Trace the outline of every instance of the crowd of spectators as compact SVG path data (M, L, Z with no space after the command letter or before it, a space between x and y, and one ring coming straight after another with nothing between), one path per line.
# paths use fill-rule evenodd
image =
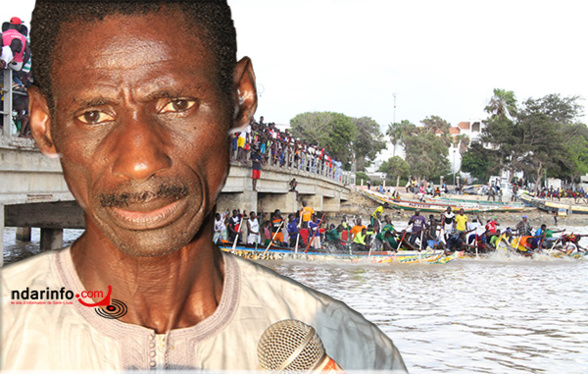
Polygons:
M32 83L31 60L31 55L28 38L28 29L20 18L16 17L12 17L10 21L2 23L2 31L0 40L2 40L2 52L0 58L0 66L1 82L5 81L4 76L8 71L12 72L12 90L12 108L4 108L4 90L2 94L3 110L8 110L12 109L13 121L19 137L30 137L28 109L28 98L27 89Z
M327 176L338 181L342 181L342 162L333 159L325 147L309 144L294 137L287 129L283 131L279 130L274 123L265 123L262 115L257 123L254 118L249 125L241 131L232 134L232 147L231 158L233 162L246 163L250 160L254 150L261 155L261 165L265 165L298 169Z
M561 201L561 198L573 198L575 203L579 200L588 203L588 195L582 186L580 189L572 188L565 189L561 188L554 188L550 185L549 189L545 187L539 191L538 196L542 198L548 198L552 200L556 199Z

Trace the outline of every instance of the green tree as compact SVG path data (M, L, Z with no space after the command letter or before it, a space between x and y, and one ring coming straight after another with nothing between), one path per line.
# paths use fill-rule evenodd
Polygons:
M443 119L438 116L427 117L420 122L424 125L421 132L426 133L430 133L439 136L448 148L451 144L450 128L451 126L447 121Z
M574 166L570 176L573 182L579 182L582 175L588 174L588 127L582 123L574 123L565 129L564 136L566 140L565 145L568 149L568 153L570 156Z
M577 98L562 98L558 95L549 95L539 99L529 99L524 102L524 106L517 118L517 125L521 134L520 155L511 162L520 170L522 170L536 182L537 188L544 173L554 177L562 177L570 174L573 170L575 165L569 152L569 147L566 146L565 130L578 115L579 108L576 104Z
M490 145L490 158L494 161L490 167L498 171L505 169L511 171L511 176L517 171L524 171L527 178L536 182L537 188L543 175L562 178L583 172L585 156L588 152L585 148L584 140L580 138L571 140L571 136L582 133L583 128L575 122L582 113L582 108L578 103L579 97L563 97L553 94L539 99L530 98L524 101L520 108L515 108L513 100L504 100L504 104L510 102L509 116L506 115L508 105L501 106L495 103L486 108L491 115L485 123L487 127L482 131L481 142ZM513 99L515 94L507 95Z
M313 112L300 114L295 117L290 121L290 125L293 135L311 144L326 148L334 159L338 160L347 165L354 161L351 150L357 133L357 129L352 119L340 113L326 112Z
M491 171L495 169L494 151L487 149L480 143L472 143L462 157L461 170L470 174L474 178L486 184L492 174Z
M398 156L393 156L386 161L382 163L378 171L387 173L388 175L396 177L396 187L398 187L401 178L406 179L410 176L410 166L405 160Z
M444 140L440 137L432 133L421 134L410 136L405 139L406 157L406 161L410 166L410 171L412 175L422 179L437 179L442 175L448 174L448 148Z
M485 127L482 131L481 138L481 143L490 145L491 152L485 152L485 157L491 158L492 162L485 163L490 168L482 173L488 176L498 174L502 170L508 170L511 176L517 171L516 166L511 162L520 156L520 132L516 125L517 102L514 92L502 89L494 88L493 95L485 109L490 116L485 122ZM462 163L462 170L466 171L463 167Z
M352 148L358 171L362 171L373 162L380 151L386 147L386 142L382 140L383 136L378 123L369 117L363 117L359 118L351 118L357 130L356 136L352 143Z
M417 134L420 130L413 124L407 120L403 120L399 123L395 123L389 124L386 134L389 136L391 141L393 145L393 156L395 156L396 148L397 144L404 145L404 139L409 136Z

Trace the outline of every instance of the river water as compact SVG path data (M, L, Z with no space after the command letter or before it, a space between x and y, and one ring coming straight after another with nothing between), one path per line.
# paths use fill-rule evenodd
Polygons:
M588 373L588 257L582 260L556 259L545 257L530 258L496 256L484 259L459 259L444 265L416 264L382 264L335 262L263 261L263 264L306 285L342 300L372 321L391 337L401 352L411 373ZM5 229L6 252L18 257L20 252L38 252L38 231L33 230L33 242L29 244L15 242L13 229ZM65 240L70 243L79 234L80 230L66 230ZM588 234L588 227L568 228L568 232ZM582 239L581 245L587 246L588 239ZM5 255L5 262L12 258Z

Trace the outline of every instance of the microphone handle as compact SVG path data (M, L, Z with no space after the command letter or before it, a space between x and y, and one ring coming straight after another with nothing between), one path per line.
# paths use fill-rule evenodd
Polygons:
M313 370L313 372L314 372L337 371L342 373L344 372L342 368L331 358L327 355L325 355L321 361Z

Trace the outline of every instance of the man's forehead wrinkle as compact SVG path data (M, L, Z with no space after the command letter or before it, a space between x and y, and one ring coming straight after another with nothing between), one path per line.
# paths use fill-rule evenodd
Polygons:
M76 108L83 108L100 106L105 105L117 105L126 100L141 102L147 102L159 99L172 99L182 97L201 97L208 90L206 86L199 81L201 78L195 75L190 79L186 81L178 80L176 74L170 71L162 71L160 75L151 79L146 79L127 82L125 79L125 74L120 74L116 80L112 82L99 80L88 87L89 82L78 81L79 85L69 85L59 92L55 99L61 100L63 99L75 103Z
M104 45L100 48L96 48L91 58L95 60L95 67L101 69L117 68L118 69L134 69L144 65L149 65L163 63L173 58L172 50L168 44L160 40L156 40L145 38L123 36L105 40Z

